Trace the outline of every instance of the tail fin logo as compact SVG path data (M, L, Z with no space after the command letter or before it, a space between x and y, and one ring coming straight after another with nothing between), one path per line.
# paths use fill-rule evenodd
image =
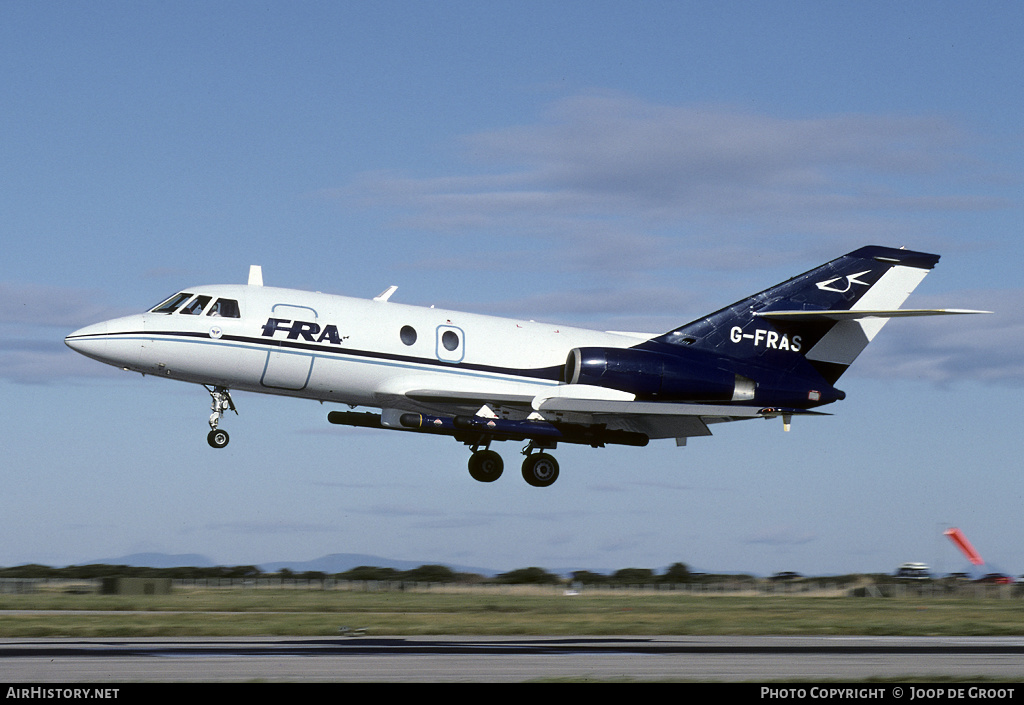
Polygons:
M818 282L816 285L820 290L838 293L845 293L849 292L854 284L869 286L869 282L859 280L858 278L868 273L872 270L865 271L843 277L839 277L821 282ZM838 288L835 284L845 279L845 288Z

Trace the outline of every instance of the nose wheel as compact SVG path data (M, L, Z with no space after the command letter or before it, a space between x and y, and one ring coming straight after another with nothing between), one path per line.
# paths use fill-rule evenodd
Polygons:
M210 431L207 438L209 445L214 448L223 448L229 443L229 435L226 431L219 429L215 429Z
M211 397L212 401L211 408L212 412L209 419L210 431L207 437L208 444L214 448L223 448L229 443L229 433L217 427L225 411L230 410L237 413L228 389L219 386L211 387L204 385Z

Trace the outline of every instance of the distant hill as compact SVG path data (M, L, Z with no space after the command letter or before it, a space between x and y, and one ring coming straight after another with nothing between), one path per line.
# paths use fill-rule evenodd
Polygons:
M296 572L317 571L329 574L342 573L357 567L366 566L385 568L392 568L399 571L411 570L427 564L444 565L456 572L472 573L487 576L496 575L498 571L486 568L453 565L436 561L404 561L363 554L343 554L339 553L325 556L307 561L283 561L259 564L259 568L265 572L277 572L284 568Z
M200 554L136 553L116 558L106 558L83 562L74 565L124 565L134 567L165 568L188 567L215 567L219 564Z

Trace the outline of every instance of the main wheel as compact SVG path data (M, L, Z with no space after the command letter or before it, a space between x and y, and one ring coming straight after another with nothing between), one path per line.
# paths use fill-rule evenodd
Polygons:
M559 473L559 466L554 457L544 452L532 455L528 455L522 464L522 474L527 483L536 487L548 487L557 480Z
M481 482L492 482L498 479L501 475L503 471L503 461L501 457L497 452L489 450L481 450L472 454L469 461L469 472L474 479Z
M229 443L229 434L225 431L220 429L216 429L209 432L207 439L210 446L214 448L223 448Z

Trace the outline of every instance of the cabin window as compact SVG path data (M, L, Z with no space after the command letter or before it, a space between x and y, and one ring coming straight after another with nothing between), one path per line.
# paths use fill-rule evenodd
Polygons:
M216 301L206 315L213 317L240 318L239 303L235 300L221 298Z
M459 335L453 331L449 330L444 332L441 338L442 344L447 351L455 351L459 346Z
M179 313L185 315L201 315L205 307L210 301L212 297L208 296L200 295L180 310Z
M410 346L414 344L417 339L417 333L413 327L406 325L401 328L400 333L400 339L405 345Z
M169 298L151 310L152 313L157 313L168 314L172 313L180 307L183 303L192 298L193 294L185 292L181 292Z

